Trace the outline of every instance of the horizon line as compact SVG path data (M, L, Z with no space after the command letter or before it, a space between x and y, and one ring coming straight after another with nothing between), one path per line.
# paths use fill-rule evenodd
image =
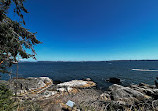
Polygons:
M158 59L129 59L131 60L127 59L128 60L124 59L119 59L121 60L81 60L79 61L75 60L77 61L73 60L75 61L71 60L63 60L65 61L61 60L53 60L55 61L49 60L51 61L47 60L41 60L37 61L39 60L35 61L37 60L33 61L28 61L30 60L26 61L18 61L21 62L100 62L113 61L158 61Z

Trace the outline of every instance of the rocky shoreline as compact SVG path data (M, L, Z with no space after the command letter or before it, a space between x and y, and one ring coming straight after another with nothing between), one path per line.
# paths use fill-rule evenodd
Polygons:
M133 84L127 87L122 86L117 84L114 84L107 89L109 90L103 91L105 92L95 89L96 83L92 81L91 80L90 78L83 80L74 80L67 82L57 84L53 84L53 80L47 77L28 77L30 78L20 79L14 79L7 81L0 81L0 83L3 83L8 84L9 89L13 92L14 95L17 94L17 96L21 102L25 100L30 100L35 102L40 105L43 111L97 111L115 111L119 110L124 111L157 111L158 109L158 90L155 85L150 85L142 83L135 85ZM70 103L74 103L73 106L69 105Z

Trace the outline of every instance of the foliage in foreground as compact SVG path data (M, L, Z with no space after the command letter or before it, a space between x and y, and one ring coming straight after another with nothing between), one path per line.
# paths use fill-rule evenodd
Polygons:
M35 53L34 46L37 44L42 43L36 39L35 33L30 32L29 30L23 27L23 25L25 25L23 14L24 13L28 13L27 9L25 9L24 4L23 4L25 0L0 0L0 66L1 72L6 73L7 71L7 67L11 67L14 62L17 62L17 56L19 56L22 58L29 59L27 58L33 57L35 60L36 51ZM13 20L7 16L8 11L11 5L15 7L14 9L14 13L15 13L21 18L23 22Z
M12 97L13 96L11 91L7 88L5 87L7 86L1 85L0 86L0 111L12 111L14 108L14 103Z
M12 98L16 98L12 95L14 94L3 84L4 85L0 85L0 111L42 111L40 107L37 103L30 100L26 100L22 101L17 98L16 102L15 99Z

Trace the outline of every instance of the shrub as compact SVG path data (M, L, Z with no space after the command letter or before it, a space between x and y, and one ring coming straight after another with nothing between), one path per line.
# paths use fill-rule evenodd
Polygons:
M12 111L14 108L14 102L12 98L12 92L4 85L0 85L0 111Z

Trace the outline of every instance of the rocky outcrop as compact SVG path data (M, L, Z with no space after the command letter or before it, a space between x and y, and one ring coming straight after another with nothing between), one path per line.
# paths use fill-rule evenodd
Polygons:
M67 101L71 101L75 103L76 110L77 109L85 110L94 111L92 110L98 111L129 110L133 111L134 110L142 110L153 111L153 110L157 111L158 109L158 90L155 85L150 85L142 83L135 85L133 84L128 87L126 87L116 84L114 84L108 88L108 90L104 92L103 92L91 87L97 86L95 85L97 84L90 80L92 79L82 80L74 80L67 82L55 84L53 84L53 82L50 78L46 77L39 77L37 78L31 77L24 79L13 79L9 81L9 86L11 90L15 93L17 88L17 93L19 97L25 97L25 96L29 97L29 99L33 100L39 103L42 108L46 111L58 111L62 109L62 107L66 105Z
M138 85L130 85L130 89L131 88L134 90L138 91L151 97L154 99L158 99L158 90L156 86L155 85L151 85L151 86L147 84L141 83Z
M142 101L146 100L151 98L151 97L145 94L143 94L143 93L133 89L129 87L124 87L120 85L115 84L109 87L109 92L111 97L111 101L112 100L116 101L123 105L131 105L135 103L135 102Z
M158 110L158 100L157 102L158 94L158 89L153 85L149 85L142 83L138 84L140 85L130 85L129 87L125 87L120 85L114 84L113 85L109 87L108 91L106 91L100 95L100 98L107 103L110 103L111 107L115 109L123 110L127 109L125 110L142 110L142 109L146 111L146 110L151 111L155 110L156 111Z
M50 78L46 77L28 77L30 78L20 79L13 79L9 80L9 88L15 93L16 93L16 90L18 95L28 93L36 94L40 93L46 89L53 84L53 82Z
M27 98L41 99L48 98L51 96L53 96L63 94L68 92L69 93L74 93L78 92L78 88L87 88L92 87L96 85L95 83L91 81L75 80L74 80L67 82L57 84L53 84L53 81L48 77L27 77L29 78L13 79L12 79L8 81L10 90L12 91L15 96L16 93L18 97L19 96ZM3 83L2 81L1 83Z

